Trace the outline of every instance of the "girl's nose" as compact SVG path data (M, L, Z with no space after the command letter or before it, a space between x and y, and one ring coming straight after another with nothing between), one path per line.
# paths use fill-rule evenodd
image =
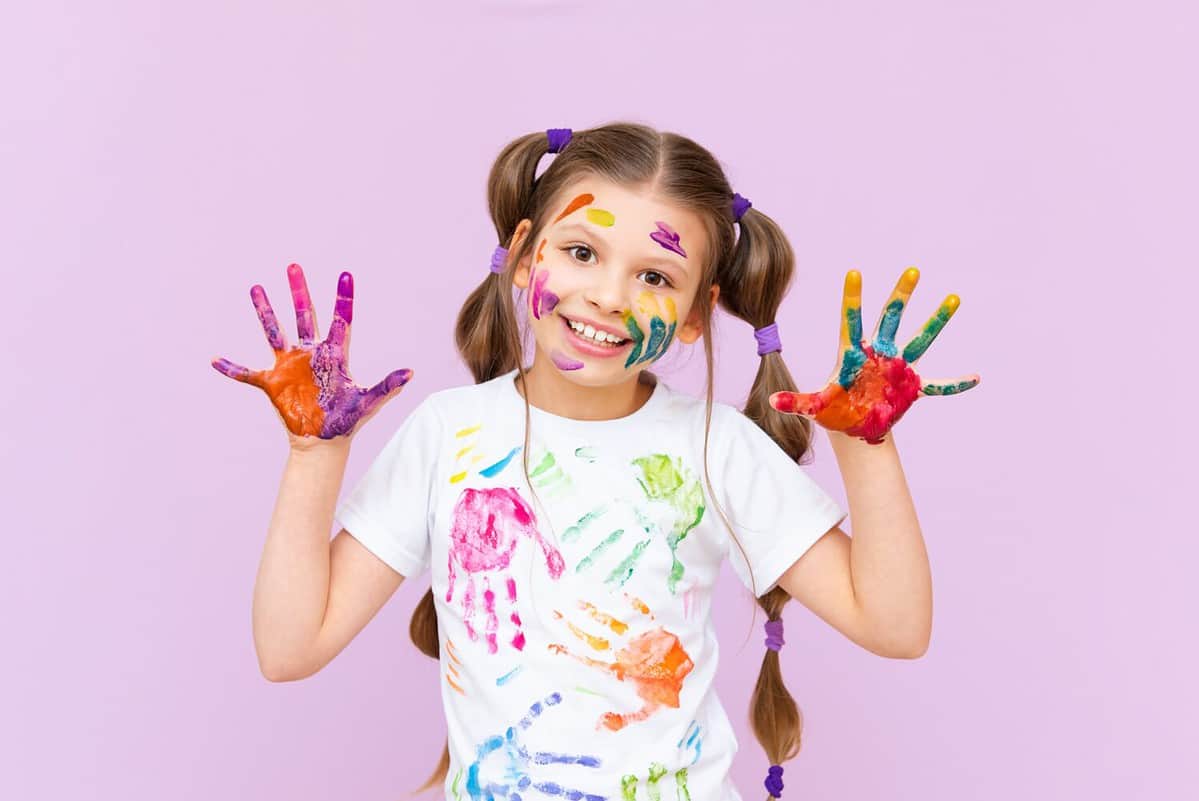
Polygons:
M584 298L598 313L607 314L615 314L623 311L627 305L624 295L624 286L618 271L612 270L596 276L592 284L583 291Z

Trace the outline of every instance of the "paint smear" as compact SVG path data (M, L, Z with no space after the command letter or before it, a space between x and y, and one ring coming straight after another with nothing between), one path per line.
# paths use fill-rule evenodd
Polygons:
M618 680L631 682L643 704L642 708L631 713L605 712L596 727L617 731L633 723L645 720L661 707L680 708L679 696L684 680L694 668L694 664L682 646L677 636L661 627L634 636L615 654L616 662L608 662L573 653L562 644L552 643L547 647L553 652L569 656L589 666L606 671ZM607 640L591 635L568 621L567 626L575 636L587 642L595 651L608 648ZM583 606L593 618L616 631L611 622L627 625L589 604ZM561 613L555 612L555 617L562 618ZM602 643L603 649L596 647Z
M523 670L523 664L513 669L507 673L497 678L496 683L497 686L504 686Z
M541 319L542 315L550 313L559 302L559 297L554 293L546 288L546 284L549 278L548 270L544 269L539 270L534 267L532 271L530 280L531 290L529 297L530 309L535 319Z
M575 197L553 221L555 224L579 209L590 204L594 201L594 196L588 193L584 193Z
M659 244L664 248L681 256L686 258L687 254L680 245L680 235L671 227L665 223L659 221L655 223L658 227L657 231L650 233L650 238Z
M514 488L464 488L453 510L451 526L446 603L452 603L459 570L466 573L466 585L461 598L464 625L471 640L476 642L479 637L476 627L478 620L475 607L476 575L483 578L484 630L489 653L495 654L498 650L497 634L499 626L495 595L490 586L490 574L498 573L506 589L506 601L511 609L510 620L516 630L510 641L515 650L523 650L525 639L516 605L516 582L507 572L516 548L522 538L532 539L543 551L549 575L557 581L565 568L561 554L540 535L533 511Z
M637 301L639 310L650 319L650 333L647 339L631 309L624 312L624 321L633 342L633 347L626 361L625 368L637 363L656 360L666 352L673 338L677 323L677 309L672 298L666 297L660 301L656 294L647 290L642 292Z
M521 450L523 446L516 446L510 450L508 454L498 461L479 471L480 474L486 477L493 477L504 469L510 462L515 455Z
M705 510L704 498L700 482L689 469L684 466L682 459L659 453L636 458L632 463L639 471L637 478L648 500L667 502L674 514L674 522L666 540L672 554L672 568L668 578L668 589L674 594L684 574L684 567L677 557L677 550L690 531L702 520Z
M539 245L536 254L536 262L539 263L544 260L543 250L548 240L543 239Z
M583 362L578 361L563 353L556 348L551 350L551 360L555 366L564 371L572 371L581 369L585 366Z
M598 457L597 450L592 447L580 447L575 450L575 457L591 463L595 462Z
M604 227L612 227L615 222L614 215L608 211L600 209L588 209L586 213L586 217L589 222Z

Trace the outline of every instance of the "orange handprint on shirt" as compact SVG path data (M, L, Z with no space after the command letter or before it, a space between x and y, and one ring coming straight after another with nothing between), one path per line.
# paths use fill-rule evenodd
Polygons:
M977 386L981 378L976 374L950 380L922 381L910 365L920 358L957 310L961 300L955 295L948 295L937 311L899 355L895 343L895 336L904 309L919 279L919 270L910 267L900 278L880 317L872 345L862 339L861 310L861 274L855 270L847 273L844 285L839 359L829 384L817 393L777 392L770 397L771 406L780 412L810 416L824 428L861 438L871 444L881 444L886 434L921 395L953 395Z
M617 660L611 663L572 653L562 644L551 644L547 647L556 653L568 655L585 664L608 671L620 681L631 680L644 704L641 709L630 713L607 712L602 715L597 726L619 731L631 723L645 720L662 706L680 708L679 697L684 680L695 666L676 635L659 626L633 637L615 655ZM625 635L629 628L627 623L599 610L591 604L581 600L578 605L596 621L618 635ZM588 633L569 621L568 626L573 634L596 651L607 651L611 646L606 638ZM653 618L648 608L638 599L629 596L630 601L640 614ZM562 618L562 613L555 611L555 617Z

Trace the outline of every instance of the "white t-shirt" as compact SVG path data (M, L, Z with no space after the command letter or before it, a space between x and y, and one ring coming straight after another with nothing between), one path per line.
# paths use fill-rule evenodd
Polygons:
M441 692L447 721L451 762L445 785L446 799L690 799L694 801L741 799L728 775L738 743L713 688L718 649L709 609L720 564L726 556L743 583L763 595L806 550L846 516L839 506L760 429L733 406L713 404L708 465L717 499L734 524L744 557L711 502L703 471L704 400L673 391L659 379L649 400L632 414L615 420L578 421L532 407L528 465L536 500L523 474L525 405L513 382L515 370L487 382L434 392L416 406L337 510L336 520L363 545L406 578L430 569L441 643Z

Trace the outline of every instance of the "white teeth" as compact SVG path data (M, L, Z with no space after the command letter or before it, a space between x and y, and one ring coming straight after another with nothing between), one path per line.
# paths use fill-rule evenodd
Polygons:
M568 320L568 325L575 331L582 336L593 340L602 344L620 344L623 340L605 332L598 331L592 326Z

